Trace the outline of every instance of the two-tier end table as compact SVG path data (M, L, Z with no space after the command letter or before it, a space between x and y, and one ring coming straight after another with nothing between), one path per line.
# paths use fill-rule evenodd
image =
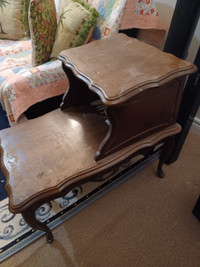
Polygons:
M158 176L163 177L162 166L170 152L173 144L174 135L178 133L181 129L176 121L185 81L187 75L193 73L196 69L194 65L168 54L164 53L153 47L128 37L123 34L119 34L107 39L93 42L84 46L70 49L62 52L59 56L69 80L70 86L67 90L60 108L43 116L0 132L1 166L7 179L6 186L9 197L9 208L12 213L20 213L32 228L46 231L48 243L53 240L52 232L47 226L36 219L35 214L36 209L46 202L66 194L76 186L97 179L137 154L145 155L160 143L164 144L158 166Z

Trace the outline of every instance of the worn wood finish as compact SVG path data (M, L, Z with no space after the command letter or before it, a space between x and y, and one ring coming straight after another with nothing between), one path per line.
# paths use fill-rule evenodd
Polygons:
M51 112L43 116L11 128L0 131L0 138L1 166L6 177L6 187L9 197L9 208L12 213L21 213L24 218L30 226L37 230L46 231L47 242L52 242L53 238L52 232L47 226L36 219L35 210L46 202L66 194L76 186L91 181L95 181L112 170L136 155L149 153L157 144L164 144L157 170L158 177L165 177L162 168L173 146L174 136L182 129L176 122L185 76L195 70L194 65L163 53L152 47L131 39L123 35L117 35L112 38L99 41L63 52L60 57L63 63L63 67L69 77L70 85L64 97L60 109Z
M187 74L193 73L196 69L194 64L181 60L172 55L162 52L156 48L138 41L123 34L119 34L105 40L94 42L84 46L64 51L59 56L63 63L63 67L69 79L70 87L64 97L61 105L62 111L70 105L76 106L80 103L87 103L93 96L95 99L94 93L99 96L104 105L104 111L109 121L109 130L104 138L95 154L95 160L99 160L159 130L176 122L185 80Z
M1 167L7 179L6 183L6 187L9 197L9 208L12 213L21 213L25 220L32 228L45 231L47 234L47 241L52 243L52 234L48 227L35 219L35 210L46 202L64 195L76 186L91 181L95 181L97 177L103 175L137 154L142 154L150 148L153 148L156 144L165 142L169 136L173 136L180 131L180 126L177 124L170 126L128 147L117 152L103 160L95 162L93 158L95 151L107 128L107 126L102 118L86 111L78 113L70 110L66 113L59 110L56 110L43 116L10 129L5 129L0 132L0 150L2 155L1 159Z
M42 198L46 199L46 195L50 192L54 195L63 190L66 186L77 181L93 176L93 178L100 173L108 170L128 157L131 157L136 151L153 146L166 138L180 132L180 127L175 124L136 143L98 162L94 161L93 156L99 143L107 130L107 125L101 117L95 114L89 113L85 109L84 113L71 110L66 113L59 110L56 110L36 119L27 122L16 127L3 130L0 133L0 146L2 154L2 166L6 177L8 177L6 188L10 193L10 204L11 212L15 213L24 209L28 206L34 203Z
M83 46L70 49L61 52L59 57L68 68L72 69L76 76L86 82L91 90L98 94L106 105L114 105L123 102L133 96L142 92L140 91L148 90L153 87L162 85L177 78L194 72L197 68L193 64L178 58L170 54L165 53L154 47L140 42L136 39L128 37L122 33L109 38L93 42Z

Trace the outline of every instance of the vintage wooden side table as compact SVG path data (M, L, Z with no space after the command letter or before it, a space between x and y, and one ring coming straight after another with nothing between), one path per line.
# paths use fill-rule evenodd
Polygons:
M123 35L119 34L107 39L93 42L83 46L64 51L59 56L70 83L62 102L61 108L38 118L0 132L1 167L7 179L6 186L9 197L9 208L12 213L21 213L25 220L33 229L46 231L47 242L52 242L53 238L52 232L47 226L36 219L35 214L36 209L46 202L64 195L76 186L92 180L98 180L101 176L137 154L146 154L158 144L163 142L164 146L158 166L158 176L163 177L162 166L170 152L175 134L181 130L176 121L185 80L187 75L193 73L196 69L194 65L162 52L155 48Z

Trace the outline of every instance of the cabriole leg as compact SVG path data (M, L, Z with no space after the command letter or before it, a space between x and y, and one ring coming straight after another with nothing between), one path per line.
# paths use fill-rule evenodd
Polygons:
M30 208L29 209L22 212L22 215L24 219L30 227L36 230L41 230L45 232L46 232L46 239L48 243L52 243L53 241L53 235L51 231L47 225L41 222L37 219L36 218L35 214L35 210L34 210Z
M175 138L176 137L172 136L165 139L163 149L161 153L157 169L157 174L159 178L163 178L165 177L165 173L164 173L162 168L164 163L165 163L173 150L174 146L174 142Z

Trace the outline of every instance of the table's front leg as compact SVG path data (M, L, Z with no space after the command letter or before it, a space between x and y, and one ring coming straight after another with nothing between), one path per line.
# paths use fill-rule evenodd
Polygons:
M41 230L45 232L46 232L46 239L48 243L52 243L53 241L53 235L51 231L48 226L44 223L43 223L36 218L35 214L35 210L33 208L29 207L29 208L21 213L24 219L29 226L35 230Z

